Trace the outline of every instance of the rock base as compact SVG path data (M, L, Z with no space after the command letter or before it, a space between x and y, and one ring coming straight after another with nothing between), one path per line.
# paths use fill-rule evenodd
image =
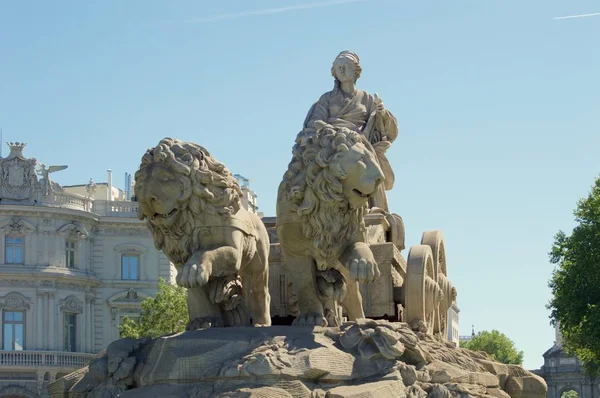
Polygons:
M114 342L84 369L66 376L49 385L51 397L141 397L180 397L277 398L282 397L305 398L376 398L419 397L440 398L463 397L500 398L545 398L547 388L544 380L519 366L496 363L482 353L471 352L429 335L413 332L407 324L368 320L346 323L339 328L277 326L264 328L241 327L237 328L213 328L188 332L152 339L122 339Z

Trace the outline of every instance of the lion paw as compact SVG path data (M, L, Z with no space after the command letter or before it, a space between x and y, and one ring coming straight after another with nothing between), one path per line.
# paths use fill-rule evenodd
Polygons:
M380 271L373 255L370 249L367 245L356 243L354 249L346 259L345 265L349 271L351 278L361 283L369 283L378 279L380 275Z
M293 323L294 326L327 326L327 321L323 315L319 313L305 313L297 316Z
M210 267L203 264L199 265L195 263L189 263L185 264L178 274L176 279L177 285L187 288L192 288L198 286L203 286L208 283L211 273Z
M212 327L224 327L223 320L217 318L205 317L194 318L194 320L189 321L186 327L186 331L192 331L202 329L206 329Z

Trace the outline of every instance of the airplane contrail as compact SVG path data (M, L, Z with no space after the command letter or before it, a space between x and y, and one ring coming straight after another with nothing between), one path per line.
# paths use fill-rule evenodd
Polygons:
M596 16L600 16L600 13L591 13L587 14L583 14L564 16L552 18L555 20L566 19L579 18L583 18Z
M332 6L353 3L365 2L371 0L330 0L330 1L307 3L274 8L261 9L244 11L236 13L222 14L185 20L168 21L174 23L198 23L213 22L225 20L230 20L248 17L278 14L292 11L309 9Z

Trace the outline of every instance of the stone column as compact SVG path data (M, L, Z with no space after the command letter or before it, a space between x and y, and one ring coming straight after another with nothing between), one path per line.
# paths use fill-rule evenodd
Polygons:
M86 296L85 310L86 316L86 322L84 326L85 328L85 346L84 351L89 353L93 352L93 320L92 305L94 298L93 294L89 293Z
M57 350L57 338L56 334L57 328L56 324L57 318L57 310L55 300L55 292L49 292L48 295L49 296L48 303L48 315L49 319L48 326L48 349L52 351Z
M36 334L36 343L35 345L37 350L44 350L45 348L46 325L44 322L45 305L44 299L45 293L40 291L37 292L36 309Z

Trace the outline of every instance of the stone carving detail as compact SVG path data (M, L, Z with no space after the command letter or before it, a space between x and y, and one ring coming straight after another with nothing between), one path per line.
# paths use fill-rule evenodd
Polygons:
M32 287L36 286L37 282L32 280L14 279L0 279L0 287Z
M88 238L89 234L87 230L82 226L76 223L70 223L65 225L58 229L58 234L62 236L73 238L79 240L84 240Z
M97 189L97 185L90 177L90 180L88 184L86 186L86 198L91 199L95 198L94 197L94 195Z
M223 325L228 326L249 324L249 320L243 298L250 296L252 318L255 325L270 325L270 297L268 289L268 259L269 241L267 232L260 218L241 207L241 189L229 170L199 145L168 138L164 138L155 148L149 149L143 157L139 170L135 173L135 196L139 199L139 219L145 219L154 239L155 246L163 251L178 270L177 283L181 286L188 288L189 329ZM243 295L240 274L248 277L245 281L249 295Z
M55 183L49 178L49 174L69 168L65 165L59 166L49 166L48 168L43 164L39 164L39 169L38 173L42 176L42 180L40 181L42 186L42 195L47 196L51 195L55 190L55 186L54 188Z
M115 236L144 236L149 235L149 231L144 228L112 227L103 227L98 229L98 233L102 235Z
M16 143L8 143L10 150L8 157L0 160L0 197L15 200L25 200L33 198L34 190L38 182L35 170L37 160L33 158L29 159L25 158L22 152L26 144L24 143L14 142Z
M11 292L6 295L0 299L0 308L5 309L18 309L25 310L30 309L31 300L20 293L16 292Z
M83 313L83 303L76 297L71 295L59 301L59 307L62 312L79 313Z
M32 224L25 220L18 218L13 218L9 220L4 221L0 226L0 230L6 233L22 234L23 235L30 233L36 230L36 227Z

